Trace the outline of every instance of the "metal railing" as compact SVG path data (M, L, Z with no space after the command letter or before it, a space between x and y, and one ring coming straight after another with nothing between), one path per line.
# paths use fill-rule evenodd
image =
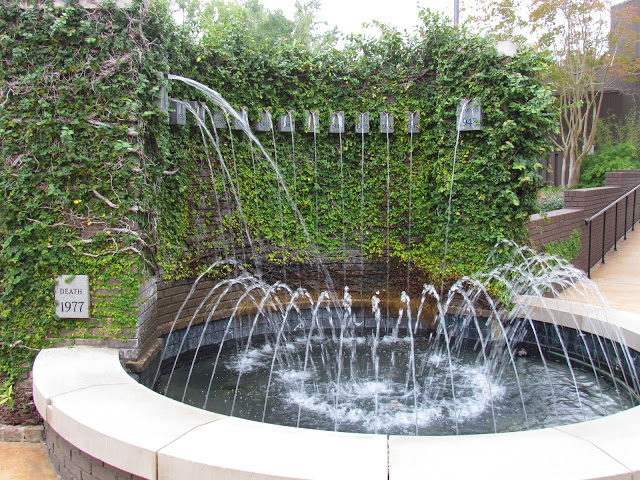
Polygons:
M637 198L637 194L640 189L640 184L634 188L595 214L584 220L589 228L588 256L587 273L590 279L592 251L592 223L598 217L603 216L602 235L602 263L605 264L606 244L606 235L607 213L611 208L615 207L615 218L613 248L617 252L618 232L619 204L624 200L625 203L624 208L624 240L627 240L627 232L630 230L635 230L635 226L636 220L635 215ZM631 228L628 228L628 222L629 198L633 194L633 204L632 211Z

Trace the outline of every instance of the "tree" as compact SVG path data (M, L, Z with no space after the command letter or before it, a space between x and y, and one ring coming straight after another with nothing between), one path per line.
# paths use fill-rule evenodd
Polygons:
M170 3L172 13L178 17L182 24L191 27L197 25L202 6L200 0L175 0Z
M322 35L316 33L318 27L324 23L317 20L317 13L321 5L319 0L310 0L304 3L297 0L295 4L296 10L293 20L287 18L283 11L279 9L274 11L267 9L257 0L172 0L173 10L181 13L183 25L192 29L197 37L206 32L211 35L222 32L230 25L239 25L243 27L249 39L259 43L267 43L271 45L281 42L297 42L308 47L319 42L335 44L338 38L338 34L336 28Z
M550 79L555 89L560 109L560 135L553 141L563 156L562 178L563 182L568 168L568 187L578 187L582 162L593 150L601 110L605 93L612 83L631 73L635 68L635 64L629 61L631 49L637 40L637 35L632 34L629 28L629 20L638 14L628 9L623 13L626 22L617 22L609 27L608 5L599 0L535 0L530 15L532 31L538 34L538 47L547 51L553 60Z
M521 45L526 44L527 40L525 33L528 29L528 24L526 18L522 15L527 12L523 4L524 0L473 0L469 6L463 4L463 9L468 15L466 24L481 33L484 37L496 40L509 40Z
M559 135L554 138L554 144L563 154L562 178L563 184L568 173L567 187L575 187L579 184L582 161L593 149L605 92L614 83L634 73L637 67L631 56L633 48L638 41L638 34L633 32L630 27L638 18L637 11L632 7L619 8L610 27L609 22L609 5L603 0L534 0L528 11L521 10L522 14L528 14L527 24L530 30L530 38L534 38L538 49L547 53L551 59L549 80L556 94L559 114ZM499 39L511 38L523 44L520 27L524 26L523 18L513 16L520 4L517 0L481 0L482 14L472 18L482 21L480 28L490 26L492 37Z
M306 3L302 3L298 0L295 3L296 10L294 18L294 39L303 45L310 46L315 43L321 42L325 44L335 45L340 38L340 34L338 28L334 27L322 35L314 34L321 25L327 25L327 22L322 22L317 20L317 15L322 3L318 0L310 0Z

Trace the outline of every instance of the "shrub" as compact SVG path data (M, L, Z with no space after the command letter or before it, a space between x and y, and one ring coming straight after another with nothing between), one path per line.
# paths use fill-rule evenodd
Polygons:
M614 147L623 143L628 143L632 145L636 148L636 152L640 154L640 136L638 133L640 130L640 111L634 108L623 118L617 116L613 116L599 122L596 143L599 148Z
M560 240L543 245L545 253L567 260L569 262L573 261L579 254L581 246L581 238L582 234L580 230L574 228L567 240Z
M598 151L593 155L588 156L583 160L581 178L579 186L582 188L587 188L604 186L606 172L611 172L617 170L626 170L640 168L640 163L636 148L630 143L626 142L613 146L607 146Z

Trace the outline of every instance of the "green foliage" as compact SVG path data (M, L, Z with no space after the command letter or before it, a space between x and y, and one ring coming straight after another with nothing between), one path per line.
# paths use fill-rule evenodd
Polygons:
M628 142L613 146L607 146L599 150L592 155L587 156L583 162L582 173L580 184L580 188L587 188L604 186L606 173L618 170L627 170L640 168L640 161L636 147Z
M529 17L540 48L547 50L553 59L550 77L550 82L554 85L560 109L560 134L554 140L569 173L567 186L574 188L579 185L583 163L594 145L606 86L613 80L633 76L636 70L635 47L640 36L632 27L638 20L638 11L636 6L628 4L610 13L608 4L599 0L539 0L533 4Z
M469 10L468 19L466 23L469 27L479 31L483 36L500 41L506 40L514 42L521 46L527 45L528 41L526 34L529 29L529 26L525 18L520 14L526 9L523 0L476 0L470 5L465 5L464 8Z
M635 148L638 155L640 156L640 111L634 108L630 110L624 118L613 116L602 119L599 123L596 142L597 150L602 150L608 147L614 147L619 144L626 143L631 145Z
M8 408L12 410L14 406L13 389L13 384L9 382L5 382L0 385L0 405L7 404Z
M599 122L595 155L590 155L583 160L582 175L580 183L581 188L605 186L606 172L640 168L640 112L635 109L631 109L624 118L610 117Z
M63 8L20 8L17 2L5 2L0 12L0 90L3 103L0 107L1 210L0 222L0 374L13 382L20 376L38 350L65 336L106 336L118 338L136 322L135 302L145 266L154 266L159 204L157 191L175 179L165 180L162 171L172 168L154 136L163 130L153 126L163 122L152 103L157 81L156 69L159 59L146 35L160 37L163 23L159 17L141 18L123 10L85 10L72 4ZM89 322L56 318L54 311L54 279L61 274L89 274L93 303ZM19 339L26 348L9 348Z
M310 0L304 3L297 0L295 4L296 10L293 19L287 18L281 9L273 11L267 8L258 0L182 0L169 2L178 8L178 16L182 18L183 24L191 35L196 38L204 36L215 36L226 32L229 26L242 30L249 42L264 43L270 46L285 43L296 43L309 47L315 44L325 43L335 44L338 39L339 35L336 29L324 34L317 34L316 31L321 23L316 18L320 5L319 0Z
M534 38L538 50L548 53L550 66L548 80L554 89L557 101L559 133L552 137L556 148L562 153L563 169L569 172L567 187L574 188L579 185L582 165L586 157L594 146L601 147L596 140L605 90L612 80L633 82L639 65L635 50L640 39L640 34L635 27L639 20L639 9L633 2L622 2L612 7L610 2L599 0L537 0L533 2L518 0L478 0L472 3L469 26L495 39L510 39L521 45L528 43Z
M566 241L558 240L544 245L544 253L555 256L566 260L569 262L573 261L579 254L581 247L581 240L582 232L578 229L574 229Z
M217 26L225 32L203 36L200 61L182 73L220 91L235 107L245 107L253 124L265 108L276 118L292 110L298 126L293 147L291 134L258 133L289 186L291 198L303 216L309 235L307 239L287 203L271 166L236 134L219 128L220 148L230 174L224 174L214 157L213 183L204 189L217 194L217 200L209 193L209 205L214 211L216 203L226 204L234 185L259 256L288 265L308 258L311 251L336 260L361 249L372 258L383 257L384 251L419 268L429 279L437 280L441 275L447 205L456 137L455 111L462 98L477 98L483 106L486 129L461 134L454 188L447 280L478 269L495 243L505 237L524 243L529 215L537 210L538 158L546 150L553 123L552 96L539 80L545 74L543 59L526 50L513 59L498 56L491 43L445 24L440 18L424 14L424 29L416 36L408 36L380 24L380 37L354 36L342 51L321 47L311 49L298 44L271 45L255 42L244 34L243 25L227 24ZM218 258L233 250L251 263L251 251L240 237L244 230L237 210L221 219L211 213L202 232L193 233L210 240L184 252L182 266L201 258ZM175 152L187 143L191 155L197 156L199 133L194 128L188 141L185 130L176 134ZM329 113L346 111L346 132L340 136L328 132ZM317 135L303 134L306 110L318 110L322 125ZM380 111L394 113L396 134L380 135L377 124ZM354 132L357 112L370 111L372 130L363 138ZM412 137L406 133L408 111L420 111L421 133ZM180 94L192 98L196 93L173 83ZM189 274L179 264L174 271L176 275ZM411 241L407 238L411 220Z
M194 276L214 260L232 257L250 268L262 263L270 271L302 262L315 255L339 261L361 250L370 258L384 260L388 255L407 263L431 281L449 281L478 269L495 243L505 238L524 243L530 214L537 211L538 157L546 150L553 123L552 96L541 80L545 74L543 59L526 50L512 58L499 57L491 44L425 13L423 30L411 37L380 25L380 37L354 36L342 51L323 43L313 47L301 41L255 41L246 22L219 21L200 37L187 35L188 28L175 26L164 4L129 9L85 10L72 4L62 8L21 9L16 2L8 2L0 12L0 99L1 216L0 221L0 374L13 382L30 363L36 350L68 336L120 335L135 324L135 303L140 283L147 270L171 278ZM288 188L288 195L268 159L232 129L219 128L214 133L221 154L204 143L196 126L169 126L152 102L159 92L158 70L196 79L222 93L234 106L246 108L252 124L266 108L276 118L292 110L298 127L295 135L268 132L258 134ZM58 319L54 314L53 279L60 274L89 274L93 301L90 322ZM458 147L451 210L447 271L441 271L456 131L456 107L465 98L477 98L483 107L484 130L462 133ZM347 132L340 136L327 132L329 112L346 111ZM303 133L304 110L319 110L322 128L316 135ZM202 99L194 90L174 81L167 84L171 98ZM381 110L395 114L395 134L380 134L376 124ZM371 112L371 134L354 134L355 113ZM420 135L406 135L407 111L420 111ZM19 339L26 348L8 348ZM228 267L220 267L213 275L224 275ZM305 224L294 214L293 202Z

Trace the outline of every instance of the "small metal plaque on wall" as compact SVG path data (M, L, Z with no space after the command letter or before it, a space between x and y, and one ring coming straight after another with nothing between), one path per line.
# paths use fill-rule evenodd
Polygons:
M313 111L309 111L305 111L306 117L306 124L307 130L306 128L307 133L318 133L319 129L319 113L317 110Z
M220 128L222 129L227 128L227 120L225 115L223 111L217 111L213 113L213 118L214 128L216 129Z
M278 129L279 132L295 132L295 124L291 110L287 114L279 116Z
M394 114L387 112L380 112L380 133L394 133Z
M188 102L192 109L192 113L201 121L199 123L197 119L192 120L195 126L201 123L204 124L205 120L205 107L203 103L198 101L190 101Z
M358 119L355 128L355 132L363 134L364 133L369 133L370 127L370 121L369 112L357 112Z
M481 105L476 98L469 100L463 99L458 106L457 111L457 129L461 131L471 131L482 130L482 114Z
M233 129L238 130L243 130L248 127L249 123L248 116L248 112L243 108L237 112L240 118L239 118L234 115L232 118L232 123Z
M272 121L271 117L270 112L266 111L261 112L259 121L255 125L255 130L261 132L267 132L272 130Z
M170 104L169 123L173 125L186 125L186 107L183 101L174 99L170 99Z
M343 110L338 112L330 112L330 127L329 129L330 133L339 133L337 134L345 133L345 115Z
M419 122L419 112L408 112L408 121L407 132L411 134L415 134L420 133Z
M57 282L55 293L56 311L56 315L61 318L89 318L90 298L88 275L63 275L56 278Z

